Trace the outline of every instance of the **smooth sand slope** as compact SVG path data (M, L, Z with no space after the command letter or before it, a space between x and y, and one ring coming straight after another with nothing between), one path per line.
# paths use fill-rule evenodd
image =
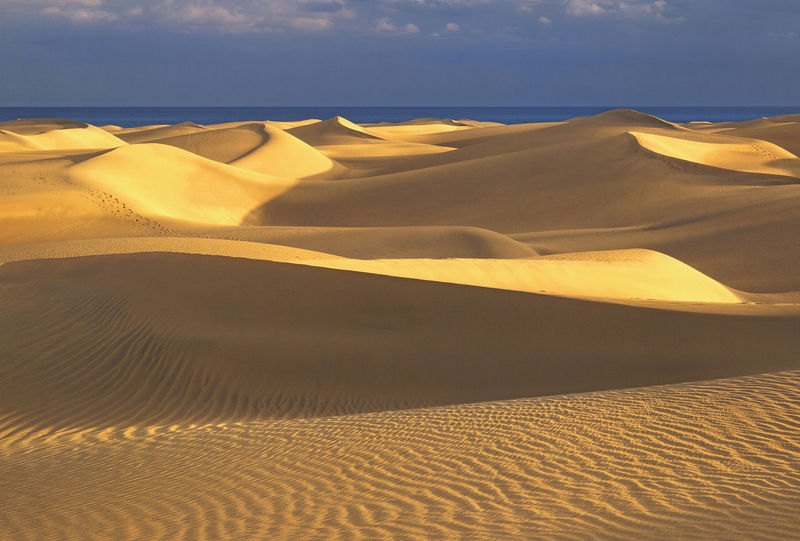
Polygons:
M431 539L631 538L786 539L800 536L796 517L800 512L800 242L800 123L794 116L724 124L674 124L633 111L620 110L558 123L515 125L432 119L360 126L344 119L100 128L66 120L23 120L0 123L0 524L1 539L205 539L406 538Z

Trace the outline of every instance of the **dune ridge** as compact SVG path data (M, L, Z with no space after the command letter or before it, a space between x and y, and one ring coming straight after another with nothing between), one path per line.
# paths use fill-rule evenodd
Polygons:
M343 168L313 148L283 131L273 127L266 123L244 123L236 126L196 132L156 139L149 141L177 147L212 160L233 165L239 168L278 177L295 179L310 177L327 173L341 174Z
M33 150L54 150L97 149L114 148L126 145L128 143L101 129L87 124L67 122L45 121L12 122L0 123L0 152L21 152Z
M660 135L629 132L642 147L655 153L687 161L715 167L737 170L745 172L774 174L798 177L800 173L800 158L776 145L765 141L758 142L722 143L701 142L671 138Z
M796 519L800 509L800 333L800 183L800 122L793 116L738 123L671 123L630 109L562 122L514 125L442 118L359 125L342 118L100 128L71 120L35 119L0 122L0 525L2 539L305 539L605 538L612 539L784 539L800 536Z
M739 303L743 300L735 292L684 264L660 253L643 250L622 250L610 252L593 252L556 257L523 260L463 259L431 260L412 259L368 260L307 260L304 264L384 275L539 293L554 293L566 296L612 299L642 299L687 302Z
M318 146L351 142L353 139L366 140L379 140L380 138L370 134L362 127L342 117L337 116L326 120L307 124L289 128L287 132L313 146Z

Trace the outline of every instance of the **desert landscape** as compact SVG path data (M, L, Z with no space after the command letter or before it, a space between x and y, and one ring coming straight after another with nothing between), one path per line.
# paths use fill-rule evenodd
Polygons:
M468 120L424 119L398 123L355 124L344 118L123 127L26 118L0 125L0 539L784 539L800 536L800 115L721 123L673 123L625 108L563 122L506 125Z

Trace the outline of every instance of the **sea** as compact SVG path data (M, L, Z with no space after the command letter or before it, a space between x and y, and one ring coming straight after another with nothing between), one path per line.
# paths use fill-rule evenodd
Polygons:
M398 122L420 118L442 118L500 122L506 124L561 121L576 117L594 115L611 109L630 108L673 122L707 121L712 122L744 121L758 118L800 113L800 106L676 107L629 106L608 106L546 107L536 106L476 107L433 106L419 107L355 107L351 106L237 107L0 107L0 121L28 118L69 119L99 126L116 125L124 127L189 122L208 124L249 120L287 121L313 118L326 119L339 115L357 123Z

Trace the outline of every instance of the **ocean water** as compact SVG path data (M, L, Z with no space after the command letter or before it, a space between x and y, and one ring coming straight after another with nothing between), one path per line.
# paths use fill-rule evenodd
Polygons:
M715 122L742 121L756 118L800 113L800 106L694 107L655 107L619 106L597 107L344 107L0 107L0 121L22 118L61 118L84 122L100 126L110 124L128 127L157 124L172 124L189 121L201 124L209 124L247 120L270 120L283 121L313 118L324 119L339 115L357 123L396 122L426 117L459 119L468 118L473 120L502 122L507 124L518 123L561 121L580 116L586 116L621 107L632 108L674 122L705 121Z

